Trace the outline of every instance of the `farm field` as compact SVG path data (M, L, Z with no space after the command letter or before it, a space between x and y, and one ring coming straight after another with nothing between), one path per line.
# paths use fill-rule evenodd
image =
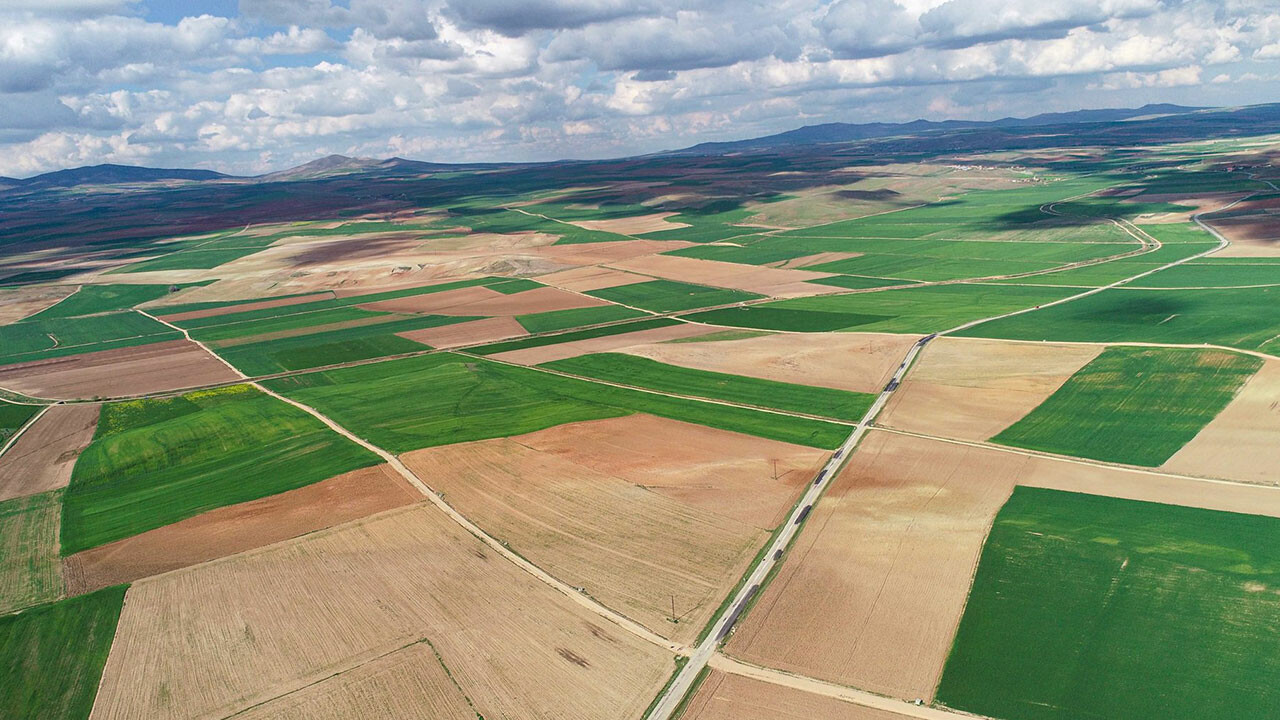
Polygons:
M773 439L824 448L835 447L847 433L844 426L817 420L782 416L619 388L455 354L439 354L267 381L269 388L317 408L364 438L394 452L519 434L567 423L644 412ZM401 403L402 397L419 395L417 388L434 388L416 404Z
M37 494L65 487L71 478L73 467L79 454L89 445L94 435L99 416L99 406L92 404L52 406L24 431L0 458L0 500Z
M937 436L982 441L1006 429L1039 406L1064 383L1102 351L1100 346L1017 343L944 337L931 342L876 421L882 426Z
M909 700L917 698L931 699L965 603L972 572L991 521L1019 479L1027 459L1020 456L873 431L816 507L783 566L735 631L726 648L728 654L748 662Z
M77 354L179 339L182 334L137 312L123 311L88 317L56 318L30 320L0 326L0 364L20 363Z
M45 310L28 317L27 320L36 320L90 315L129 309L146 302L152 301L184 288L180 286L156 285L85 285L70 296Z
M32 396L53 399L84 399L137 395L233 381L238 377L224 364L194 343L183 339L34 361L0 367L0 385Z
M1280 343L1276 337L1280 332L1280 287L1195 290L1159 290L1113 289L1035 313L984 323L958 333L964 336L1046 341L1106 342L1144 342L1186 344L1208 343L1243 349L1275 352Z
M6 442L34 417L43 407L43 405L14 403L0 400L0 444Z
M516 319L523 328L530 333L541 333L612 322L646 316L645 312L624 307L609 305L605 306L559 310L517 316Z
M730 304L747 300L762 299L762 295L745 291L724 289L667 280L654 280L643 283L635 283L589 291L589 295L622 305L658 312L667 312Z
M63 583L58 546L58 535L61 505L61 494L58 490L0 501L0 608L0 614L55 600L62 595Z
M915 287L847 295L793 299L739 308L715 310L684 316L689 320L711 324L763 329L816 332L831 331L929 333L951 328L976 319L1036 306L1066 297L1073 292L1059 288L1011 287L959 284Z
M89 717L120 613L126 588L120 586L38 607L22 613L0 616L0 656L4 671L0 676L0 714L7 718L35 718L52 717L81 719Z
M1165 462L1222 411L1263 363L1254 357L1221 351L1168 348L1113 347L1104 351L1073 375L1032 412L991 438L993 442L1035 450L1135 465L1157 466Z
M713 669L705 678L680 717L684 720L811 720L815 718L830 720L904 720L905 716L851 704L840 700Z
M1161 466L1165 470L1199 476L1224 478L1249 482L1272 484L1280 483L1274 471L1280 464L1280 445L1274 441L1280 429L1280 360L1267 360L1259 370L1249 379L1231 402L1192 439L1180 449Z
M1103 716L1111 718L1228 718L1271 715L1280 708L1272 678L1277 660L1268 649L1280 602L1269 588L1276 565L1275 536L1280 529L1279 519L1020 487L995 519L938 693L939 700L952 707L1011 720ZM1153 692L1132 692L1140 684Z
M383 656L392 657L424 641L432 645L453 682L484 717L637 718L672 670L671 654L600 618L517 569L429 506L403 509L215 563L133 584L104 675L92 718L150 718L172 706L192 715L228 715L280 698L343 670L358 669ZM229 635L254 638L252 654L218 639ZM346 684L335 677L329 686Z
M874 400L874 395L805 385L793 384L687 368L624 353L598 353L545 363L539 366L579 376L584 376L634 386L670 392L855 422L859 421Z
M93 442L80 454L63 502L62 553L67 555L144 532L220 507L286 491L375 463L376 456L326 428L310 416L251 387L241 385L165 399L138 400L104 405Z

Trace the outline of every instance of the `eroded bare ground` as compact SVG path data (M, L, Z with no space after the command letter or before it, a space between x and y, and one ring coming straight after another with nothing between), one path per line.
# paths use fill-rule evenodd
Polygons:
M342 685L379 671L378 661L393 665L414 661L400 654L420 656L420 643L429 641L456 687L484 717L549 717L610 720L638 717L674 667L668 651L613 626L486 549L484 545L432 507L419 504L255 551L136 583L130 588L91 718L102 719L223 717L300 693L324 680L318 691L354 692ZM457 710L456 698L438 675L428 675L432 690L416 699L385 697L399 687L395 682L368 685L360 706L374 709L398 702L415 702L411 711L428 718L432 702Z

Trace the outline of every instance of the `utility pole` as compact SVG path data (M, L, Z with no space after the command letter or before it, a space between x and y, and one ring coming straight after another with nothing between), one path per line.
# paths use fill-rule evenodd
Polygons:
M674 593L671 596L671 615L673 623L678 623L678 619L677 619L675 610Z

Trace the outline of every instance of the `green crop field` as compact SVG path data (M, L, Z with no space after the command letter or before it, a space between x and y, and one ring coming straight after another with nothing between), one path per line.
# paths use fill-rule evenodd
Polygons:
M182 250L130 265L115 272L122 273L133 273L158 271L194 269L212 269L262 250L261 246L250 248L223 248Z
M163 297L170 293L171 285L87 285L58 303L28 318L28 320L82 316L132 308L136 305ZM178 285L179 290L193 285Z
M166 525L215 508L277 494L378 462L378 457L328 429L310 415L244 384L169 398L148 399L104 405L95 438L76 463L64 500L62 526L62 554L67 555Z
M611 305L605 306L571 309L516 316L517 321L530 333L548 332L645 316L645 312L629 308Z
M1275 353L1280 347L1280 287L1196 290L1143 290L1116 288L1036 312L985 323L958 333L965 336L1031 340L1051 340L1097 342L1151 342L1181 344L1207 343Z
M728 304L749 300L759 299L764 296L753 293L664 280L652 281L590 291L584 293L606 300L658 312L668 312Z
M1274 285L1280 285L1280 265L1265 263L1249 263L1242 259L1225 258L1217 260L1211 256L1161 271L1135 282L1132 287L1149 288L1223 288Z
M848 432L845 426L814 420L778 416L758 411L661 396L458 355L442 353L272 380L267 383L270 388L314 407L367 440L397 453L425 447L520 434L566 423L643 412L816 447L836 447Z
M1046 273L1028 277L994 281L1013 284L1036 285L1073 285L1085 287L1097 287L1111 284L1147 271L1155 270L1171 262L1194 256L1217 247L1217 242L1166 244L1153 251L1077 268ZM1149 276L1137 282L1139 286L1150 282L1155 276Z
M329 309L233 323L219 324L191 331L191 338L205 342L214 342L298 330L318 326L367 320L379 317L390 319L396 317L390 313L367 310L355 307L338 307Z
M830 277L805 281L816 284L838 287L848 289L870 289L914 284L915 281L908 280L848 275L838 275Z
M572 374L679 394L696 396L856 422L863 416L876 397L870 394L780 382L674 366L649 359L620 353L599 353L550 362L542 366Z
M0 400L0 447L37 413L43 408L39 405L30 405L14 403Z
M0 364L16 363L181 338L181 333L137 312L126 311L85 317L38 319L0 326Z
M468 352L481 355L492 355L517 350L574 341L641 331L674 325L681 322L670 318L652 318L637 321L552 335L505 341L470 349Z
M1117 720L1227 720L1280 717L1280 654L1275 653L1275 630L1280 621L1280 519L1031 488L1018 487L998 515L982 553L973 587L937 692L937 699L950 707L1006 720L1077 720L1084 717Z
M0 501L0 614L57 599L64 591L61 559L58 552L58 527L63 491L59 489Z
M915 287L854 294L793 299L740 308L732 308L687 315L689 320L714 324L774 330L813 331L851 330L873 332L929 333L947 329L978 318L1026 308L1060 299L1074 292L1068 289L970 284L956 284Z
M1245 382L1264 364L1261 359L1231 352L1195 349L1110 347L1079 371L1032 412L992 438L993 442L1042 451L1135 465L1158 466L1167 460L1194 436L1228 404Z
M0 662L5 669L0 675L0 717L13 720L54 718L69 720L80 720L89 717L121 612L126 586L115 586L85 595L42 606L17 614L0 617Z

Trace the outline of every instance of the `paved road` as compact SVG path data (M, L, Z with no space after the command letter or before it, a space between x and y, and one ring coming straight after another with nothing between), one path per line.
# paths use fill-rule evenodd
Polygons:
M665 691L648 716L649 720L668 720L691 688L696 678L713 656L721 640L731 631L734 624L780 559L782 553L802 527L802 522L853 450L862 436L898 386L915 357L934 336L926 336L912 346L889 382L842 445L820 472L815 482L810 484L776 536L724 611L715 619L707 636L694 650L688 661Z

